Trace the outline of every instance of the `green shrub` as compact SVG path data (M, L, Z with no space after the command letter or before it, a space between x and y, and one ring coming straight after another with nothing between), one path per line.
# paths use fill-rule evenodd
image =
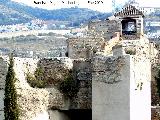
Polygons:
M43 80L44 78L44 71L41 67L37 67L34 73L35 78L39 80Z
M136 53L136 51L132 50L126 50L126 54L135 55Z
M19 108L17 102L17 94L15 86L16 79L15 77L15 73L13 67L14 63L13 58L13 53L10 58L10 64L9 62L8 72L6 76L5 87L5 91L4 106L4 112L5 120L19 120Z
M78 90L78 86L76 82L73 78L72 72L70 71L66 77L65 77L63 81L58 83L58 87L61 92L66 96L70 97L71 98L75 96L77 94ZM34 74L32 74L28 71L26 74L26 78L28 83L29 83L31 87L35 88L35 87L39 88L43 88L49 84L49 81L45 79L43 78L45 78L44 74L44 70L40 67L39 67L35 70Z
M44 80L43 79L43 70L41 68L37 68L34 74L32 74L29 72L26 73L26 77L27 81L30 85L30 86L36 88L34 87L40 88L44 88L46 84Z

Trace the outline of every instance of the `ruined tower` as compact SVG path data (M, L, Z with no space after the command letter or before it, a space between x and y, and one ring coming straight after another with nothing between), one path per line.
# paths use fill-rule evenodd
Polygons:
M151 74L151 49L152 49L148 40L143 33L143 18L144 16L141 11L140 11L133 6L128 5L121 11L115 14L115 16L121 23L121 27L120 38L119 36L120 42L116 45L112 47L113 56L109 56L100 54L94 55L92 63L93 63L92 82L92 119L95 120L151 120L151 90L150 86Z

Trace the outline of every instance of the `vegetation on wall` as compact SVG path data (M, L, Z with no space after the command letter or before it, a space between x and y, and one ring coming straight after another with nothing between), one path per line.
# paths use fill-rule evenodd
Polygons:
M28 71L26 74L26 79L28 83L29 83L31 87L36 88L34 87L39 88L44 88L44 87L52 85L53 86L57 88L66 96L71 98L75 96L77 93L79 89L78 90L78 85L76 81L77 80L74 80L72 71L70 70L65 70L67 71L60 69L58 69L54 71L52 71L45 73L45 71L42 67L38 67L35 71L34 74L33 74ZM60 78L56 78L56 74L57 76L61 76ZM53 77L52 75L53 73Z
M34 87L40 88L44 88L46 84L46 83L43 79L43 72L42 68L38 67L34 73L35 74L30 73L29 70L26 74L26 77L27 81L30 85L31 87L36 88Z
M66 95L67 96L71 98L75 96L77 94L78 90L78 86L76 82L73 78L73 76L74 75L70 74L67 76L66 77L63 82L62 81L59 87L60 91Z
M9 66L8 68L8 72L6 76L5 87L5 91L4 106L4 112L5 120L19 120L19 108L17 102L17 94L15 86L16 79L15 77L15 73L13 67L14 63L13 59L13 55L11 55L10 60Z
M136 53L136 51L134 50L126 50L126 52L125 50L126 54L135 55Z

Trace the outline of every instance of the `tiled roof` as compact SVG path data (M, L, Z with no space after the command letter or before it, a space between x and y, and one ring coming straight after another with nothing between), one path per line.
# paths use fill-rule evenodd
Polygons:
M137 9L133 6L131 5L129 5L124 8L123 9L123 10L119 12L114 14L114 16L118 16L122 17L133 16L139 15L144 16L144 15L141 11Z

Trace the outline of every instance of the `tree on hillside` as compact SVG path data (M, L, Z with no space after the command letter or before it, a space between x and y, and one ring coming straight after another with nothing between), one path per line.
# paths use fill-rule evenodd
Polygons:
M5 88L5 92L4 107L5 120L19 120L19 111L17 101L17 94L15 86L15 80L16 82L15 73L13 67L14 63L13 58L13 53L10 57L8 69L8 72L6 76Z

